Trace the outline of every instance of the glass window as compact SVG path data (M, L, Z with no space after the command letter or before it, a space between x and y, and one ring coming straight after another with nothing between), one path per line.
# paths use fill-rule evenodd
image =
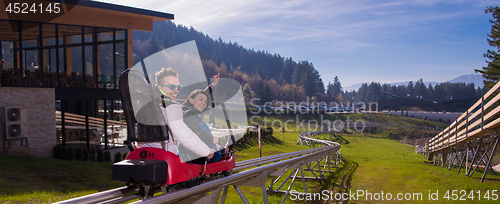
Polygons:
M82 40L81 35L73 35L75 36L71 36L71 42L69 43L74 44L78 44L82 42Z
M37 40L23 40L22 47L23 45L23 49L28 48L38 47L37 46Z
M119 81L120 73L126 69L125 54L128 54L126 53L125 52L124 43L117 43L116 46L116 72L113 77L116 76L115 84L115 88L118 88L119 84Z
M42 33L44 41L44 46L53 46L56 44L55 35L55 25L53 24L43 24L42 27L43 32Z
M112 29L108 29L100 28L96 31L99 33L99 41L112 41L113 39L113 31Z
M56 50L54 49L44 49L44 69L45 67L44 72L56 72Z
M71 56L70 60L68 57L68 66L67 68L68 76L70 79L70 86L73 87L82 87L82 73L83 75L82 68L82 49L79 45L78 47L74 47L68 48L67 49L71 50L69 54L71 55Z
M68 74L67 69L67 68L64 64L64 50L63 48L59 48L59 72L60 74L58 83L59 83L58 87L69 87L69 82L68 77L69 77L71 73Z
M92 35L93 37L94 28L90 27L84 27L85 38L85 42L92 42L93 40Z
M85 83L86 81L85 87L95 87L95 82L93 62L92 47L93 46L85 46Z
M81 26L73 26L63 25L59 25L59 35L60 37L65 39L66 44L72 44L81 43Z
M56 87L57 83L56 62L56 49L44 49L44 64L43 79L43 83L45 87Z
M23 66L21 66L25 69L22 71L23 77L23 85L26 86L34 86L32 87L40 86L41 80L40 81L41 77L40 78L41 73L38 64L39 66L38 55L38 50L25 50L22 52L24 57L23 62Z
M101 88L106 88L110 87L110 83L113 76L113 48L112 44L102 44L104 45L99 45L99 70L98 87Z
M2 51L1 49L2 55L3 60L4 58L5 63L4 65L0 65L0 69L13 69L14 67L14 59L13 42L11 41L2 41Z
M125 39L125 35L126 31L124 30L116 30L116 40L123 40Z
M38 43L37 44L39 37L39 25L38 23L34 23L22 22L22 36L23 44L22 42L23 49L26 48L28 48L37 47Z
M39 65L38 54L38 50L27 50L23 51L23 53L24 58L23 61L23 66L24 70L34 71L39 70Z

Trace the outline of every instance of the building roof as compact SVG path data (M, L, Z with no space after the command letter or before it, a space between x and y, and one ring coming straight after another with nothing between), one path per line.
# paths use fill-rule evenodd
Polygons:
M114 11L130 13L149 16L153 17L154 21L169 20L174 19L174 15L169 13L165 13L157 11L143 9L141 8L137 8L120 5L113 4L109 3L95 1L89 0L65 0L64 2L67 4L73 5L84 6L94 8L110 10ZM44 1L61 2L61 0L60 0L46 0Z
M41 14L37 12L19 13L0 12L0 19L20 21L31 22L54 23L72 25L112 28L151 31L153 27L152 23L156 21L171 20L175 17L173 14L137 8L87 0L65 0L65 3L60 5L61 10L58 14L52 13L51 14L45 13ZM44 4L46 5L53 4L61 1L49 0L25 0L25 2L29 2L28 5L37 4ZM3 1L0 4L0 10L6 11L6 6Z

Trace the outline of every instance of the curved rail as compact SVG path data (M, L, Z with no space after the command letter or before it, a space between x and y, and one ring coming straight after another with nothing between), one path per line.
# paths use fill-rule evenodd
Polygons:
M237 162L236 167L233 171L242 171L225 177L206 182L191 188L178 190L138 201L142 203L173 203L177 202L202 203L208 202L215 203L220 198L220 193L224 190L220 203L224 203L229 186L233 186L244 203L248 202L238 186L248 186L261 187L263 195L263 202L267 204L267 191L280 192L285 193L282 203L285 201L296 178L301 178L303 182L306 193L305 179L311 179L311 177L304 177L303 170L304 165L306 170L310 170L317 180L325 179L323 176L324 172L329 172L326 168L330 169L331 165L330 159L337 158L332 154L340 154L340 144L335 142L313 139L311 135L322 134L326 132L306 132L299 135L299 140L317 144L321 144L325 146L295 152L287 153ZM60 203L119 203L141 198L141 194L136 187L123 187L81 197L59 202ZM289 178L293 178L292 182L286 191L278 191ZM285 178L285 181L274 191L273 186L281 178ZM269 175L273 177L273 182L267 189L265 185ZM288 177L283 176L288 170L293 170ZM302 177L296 177L300 170ZM313 171L320 172L318 177ZM316 166L318 169L313 170ZM290 176L295 173L293 177ZM206 193L213 192L210 194Z
M306 132L299 134L299 138L297 142L308 142L313 143L326 145L331 146L340 146L340 144L336 142L323 140L315 139L311 137L315 135L326 134L331 133L329 132L323 132L320 131L316 132Z

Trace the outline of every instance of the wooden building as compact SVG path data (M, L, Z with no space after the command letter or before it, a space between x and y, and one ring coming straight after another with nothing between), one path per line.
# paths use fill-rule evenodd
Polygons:
M0 67L0 105L3 109L0 121L4 124L0 133L3 143L2 151L7 154L18 147L31 156L49 157L53 146L57 144L72 145L80 144L83 148L109 148L120 145L113 136L116 127L120 127L120 96L118 87L120 72L133 66L132 41L132 30L152 31L154 21L173 20L173 14L86 0L78 0L55 1L25 0L26 4L18 4L16 10L13 3L2 0L0 4L0 57L4 62ZM8 135L7 113L10 108L21 108L25 112L26 122L22 124L26 130L19 135L13 137ZM27 5L28 9L23 10Z

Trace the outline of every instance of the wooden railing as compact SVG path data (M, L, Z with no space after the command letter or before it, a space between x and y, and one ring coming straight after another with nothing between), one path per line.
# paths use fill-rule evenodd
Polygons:
M492 132L499 128L500 128L500 117L497 116L500 112L500 106L497 105L500 99L500 95L497 91L500 87L500 81L485 94L472 106L445 129L429 141L428 152L431 153L440 151L449 148L456 147L460 145L476 139Z
M65 121L65 125L86 125L86 120L84 115L75 114L71 113L64 113L65 117L64 116ZM104 127L104 119L89 116L89 126L94 127ZM117 121L108 119L106 122L107 122L107 126L122 126L125 124L120 121ZM61 113L60 111L56 111L56 120L57 124L62 122L62 118Z

